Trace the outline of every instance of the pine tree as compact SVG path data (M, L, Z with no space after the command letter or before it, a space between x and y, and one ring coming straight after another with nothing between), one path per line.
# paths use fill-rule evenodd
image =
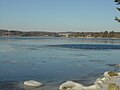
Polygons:
M116 5L120 5L120 0L115 0L114 3L115 1ZM115 20L119 22L120 22L120 19L119 18L115 16ZM120 8L119 7L115 8L119 11L120 11Z

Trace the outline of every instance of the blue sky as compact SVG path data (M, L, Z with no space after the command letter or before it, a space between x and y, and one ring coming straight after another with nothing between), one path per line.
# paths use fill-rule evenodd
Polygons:
M113 0L0 0L0 28L3 29L10 29L28 31L52 31L60 32L61 31L106 31L104 30L112 31L112 30L116 31L120 31L120 24L113 20L115 16L120 16L119 14L120 14L115 8L116 8L116 6Z

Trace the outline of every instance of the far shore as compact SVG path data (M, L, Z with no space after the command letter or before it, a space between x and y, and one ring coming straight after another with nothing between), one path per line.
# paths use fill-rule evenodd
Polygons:
M110 39L120 39L120 32L109 31L97 32L52 32L38 31L24 31L10 30L4 30L0 29L0 36L7 37L20 37L18 36L23 37L58 37L73 38L95 38Z
M105 37L107 38L101 37L62 37L48 36L17 36L19 35L15 36L17 35L13 36L5 35L4 36L0 36L0 37L7 38L30 38L28 37L35 38L70 38L83 39L104 39L108 40L106 39L111 40L109 39L113 40L117 40L120 39L120 38L111 38Z

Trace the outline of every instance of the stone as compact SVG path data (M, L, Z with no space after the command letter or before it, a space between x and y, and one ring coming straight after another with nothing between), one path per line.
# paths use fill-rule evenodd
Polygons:
M83 86L81 84L73 82L74 81L68 81L66 82L61 85L60 85L59 89L62 90L84 90Z
M93 85L85 86L81 84L73 82L74 81L68 81L60 85L59 90L120 90L120 72L118 72L108 71L104 73L102 78L98 78Z
M97 85L92 85L84 87L84 90L101 90L101 88Z
M108 90L119 90L119 86L118 86L114 83L110 83L108 86Z
M108 76L118 76L118 73L111 71L107 73L110 75Z
M44 85L40 82L33 80L27 80L29 81L25 81L24 84L25 86L34 87L40 87Z

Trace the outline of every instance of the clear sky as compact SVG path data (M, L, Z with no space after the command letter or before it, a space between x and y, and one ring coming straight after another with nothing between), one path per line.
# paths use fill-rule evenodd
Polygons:
M0 29L10 29L28 31L52 31L57 31L55 32L64 31L103 31L107 30L109 31L113 30L116 31L120 31L120 23L117 23L114 19L115 16L120 16L119 14L120 14L115 8L117 7L113 1L114 0L0 0Z

